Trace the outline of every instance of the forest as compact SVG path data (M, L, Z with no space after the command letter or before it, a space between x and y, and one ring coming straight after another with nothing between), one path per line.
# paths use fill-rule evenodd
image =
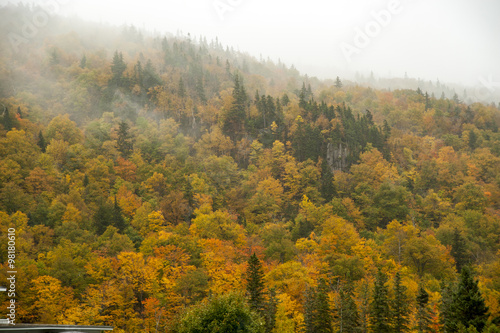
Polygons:
M341 80L322 80L299 73L293 66L252 56L200 36L145 33L132 26L114 27L55 16L30 39L21 34L23 18L34 16L40 8L6 5L0 12L0 280L8 279L8 229L16 229L16 323L111 325L115 332L270 332L274 333L347 332L500 332L500 104L463 103L458 96L437 98L424 90L377 90ZM9 301L6 293L0 293L0 318L5 318Z

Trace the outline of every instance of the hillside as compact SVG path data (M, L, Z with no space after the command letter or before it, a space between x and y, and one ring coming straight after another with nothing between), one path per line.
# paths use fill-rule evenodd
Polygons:
M457 97L450 99L422 90L379 90L336 81L323 81L300 74L293 66L256 58L202 37L147 34L131 26L119 28L54 16L27 37L22 23L34 19L41 8L6 6L0 8L0 206L2 280L9 276L8 230L15 229L16 322L115 326L114 332L190 332L183 325L193 320L191 316L224 304L242 308L240 316L253 323L251 332L337 332L344 326L348 332L414 332L459 331L461 324L494 333L500 317L500 110L495 105L465 104ZM476 316L462 315L471 311L463 293L474 295ZM2 292L0 318L5 318L10 299Z

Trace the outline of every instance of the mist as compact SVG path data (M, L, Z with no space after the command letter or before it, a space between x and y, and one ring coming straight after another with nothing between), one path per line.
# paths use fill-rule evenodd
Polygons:
M160 35L166 33L189 35L195 38L202 36L210 40L217 38L223 44L261 59L269 59L295 66L301 73L324 79L333 79L337 76L354 81L360 76L369 76L373 73L378 78L398 78L409 77L426 81L455 83L497 95L500 90L500 46L494 33L500 30L500 23L496 15L500 12L500 3L494 0L470 1L393 0L323 1L316 0L305 2L277 0L271 3L263 0L220 0L188 1L175 0L160 2L149 0L139 1L78 1L58 1L58 14L115 25L133 25L143 30ZM50 7L51 1L38 1L39 5ZM7 1L14 4L21 1Z

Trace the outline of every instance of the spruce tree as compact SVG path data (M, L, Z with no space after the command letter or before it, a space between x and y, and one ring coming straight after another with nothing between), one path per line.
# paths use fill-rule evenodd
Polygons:
M9 111L7 107L4 107L3 119L2 123L5 129L5 130L9 131L12 129L13 125L12 119L11 119Z
M265 304L264 308L265 330L267 332L271 332L275 326L278 301L277 297L276 299L276 294L275 289L270 289L269 292L269 299Z
M337 310L338 322L338 329L340 333L358 333L362 332L360 321L360 317L358 311L357 306L354 300L352 285L348 284L347 285L341 286L339 290L339 306Z
M122 120L119 124L118 135L117 142L118 150L122 155L126 159L131 153L133 149L133 144L131 140L131 137L129 133L129 128L130 128L127 122L123 121Z
M443 329L443 332L448 333L456 331L457 324L454 317L452 312L453 294L453 285L450 283L443 282L441 288L441 303L439 308L440 312L440 323Z
M465 242L457 227L454 228L452 243L451 254L455 260L457 272L458 271L459 273L466 262L467 261L466 248Z
M406 295L406 287L401 284L401 277L398 271L395 276L394 283L394 298L392 302L392 310L393 330L395 333L399 333L408 331L408 317L409 313L408 298Z
M316 300L316 309L315 328L315 332L320 333L333 333L333 323L332 312L330 308L328 296L328 286L325 280L321 279L317 289Z
M116 196L115 195L114 202L114 206L112 212L112 224L121 232L123 232L126 226L126 222L124 218L123 217L121 207L118 205Z
M44 137L42 133L42 131L39 131L37 144L40 148L42 153L45 153L46 151L47 144Z
M246 274L247 287L247 291L249 299L249 304L251 308L260 314L262 314L264 309L264 299L263 295L264 291L264 284L263 279L264 275L262 265L255 253L254 252L248 261L248 266Z
M480 332L482 331L486 324L489 314L489 310L485 303L485 302L478 287L478 281L473 278L471 268L465 265L462 269L458 286L456 293L454 294L453 301L451 308L454 319L455 317L455 322L463 324L466 328L473 326Z
M386 285L387 279L386 274L379 269L377 274L375 283L373 291L373 297L372 301L370 305L370 326L372 331L380 333L385 332L391 332L389 297L388 296L388 289Z
M311 287L306 290L304 309L304 321L306 333L333 333L333 319L332 312L329 305L328 294L328 287L325 280L321 279L317 288Z
M428 293L422 285L420 285L418 294L416 298L416 302L417 306L416 310L416 319L417 329L419 333L429 332L429 328L431 321L431 316L428 305L429 297Z

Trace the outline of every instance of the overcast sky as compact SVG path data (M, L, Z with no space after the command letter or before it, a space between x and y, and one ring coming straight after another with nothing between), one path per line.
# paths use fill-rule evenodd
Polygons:
M475 85L479 79L492 77L494 81L500 81L500 0L309 0L305 1L285 0L165 0L161 1L145 0L138 1L114 0L38 0L39 5L54 1L61 2L64 13L92 20L114 24L132 24L151 31L175 33L180 30L195 36L204 35L209 40L217 36L222 43L254 55L293 64L302 72L324 78L358 72L368 73L372 71L377 75L385 77L403 77L405 72L411 77ZM7 0L0 0L0 4L5 4Z

